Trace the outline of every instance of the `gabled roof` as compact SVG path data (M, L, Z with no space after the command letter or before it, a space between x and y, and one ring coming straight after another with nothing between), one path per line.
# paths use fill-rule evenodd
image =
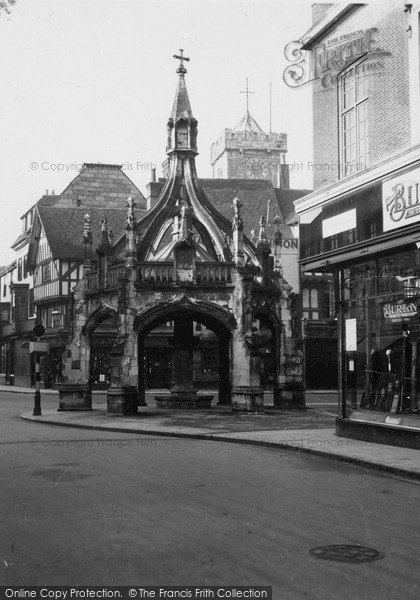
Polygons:
M276 193L271 181L265 180L233 179L199 179L200 184L209 201L220 212L230 220L234 214L232 202L236 196L242 203L241 211L244 224L244 233L249 237L253 229L257 235L261 216L267 217L267 206L269 200L269 208L267 232L269 238L274 230L272 225L274 216L279 215L284 221L284 215L278 203ZM280 229L283 238L293 238L290 228L281 222Z
M76 176L54 203L56 208L83 208L88 211L92 208L125 209L127 197L132 197L138 209L146 210L146 200L140 191L122 170L122 165L95 163L85 163L82 168L80 174Z
M60 196L43 196L38 203L28 251L28 267L33 268L35 263L41 224L43 228L54 259L73 260L84 261L83 226L83 218L86 213L90 215L93 240L92 248L94 257L94 251L101 241L101 222L105 215L108 221L108 230L112 230L115 237L122 234L125 228L126 214L126 201L130 196L135 202L137 210L143 212L146 208L146 200L140 191L128 177L123 173L121 165L85 163L79 175L77 175Z
M84 260L83 228L83 219L85 212L79 208L61 208L40 206L37 211L54 259L71 260ZM88 212L92 222L91 227L93 241L92 246L92 255L95 259L95 250L101 241L101 223L105 214L108 221L108 230L112 230L115 237L125 230L126 211L121 209L102 209L92 208Z

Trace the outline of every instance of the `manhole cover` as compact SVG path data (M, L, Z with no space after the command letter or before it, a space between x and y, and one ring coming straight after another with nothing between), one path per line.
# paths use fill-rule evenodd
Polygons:
M384 554L375 549L356 545L347 545L342 544L338 545L331 545L316 547L310 550L311 555L317 558L338 562L355 563L371 562L383 558Z

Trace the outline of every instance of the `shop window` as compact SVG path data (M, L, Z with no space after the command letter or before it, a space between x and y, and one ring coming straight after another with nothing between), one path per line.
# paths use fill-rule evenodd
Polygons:
M346 176L367 168L368 162L368 111L367 78L365 70L366 61L352 66L341 75L340 82L341 143L342 175Z

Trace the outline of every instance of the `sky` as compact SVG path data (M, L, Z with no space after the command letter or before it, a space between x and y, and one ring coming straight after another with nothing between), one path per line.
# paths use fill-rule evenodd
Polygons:
M246 106L244 90L249 79L249 111L264 131L270 130L270 81L272 88L272 131L288 133L287 162L302 166L291 171L291 188L312 188L312 172L307 167L312 158L311 85L293 90L284 83L282 75L288 63L284 55L285 46L305 33L311 24L311 2L284 2L200 1L193 2L140 0L17 0L10 13L0 12L0 82L1 98L0 121L0 196L2 209L0 223L0 265L6 265L15 258L10 247L22 230L21 216L47 191L61 193L77 175L82 164L88 162L122 164L125 172L145 195L152 164L157 166L157 177L162 175L161 165L166 157L166 123L171 111L177 80L176 69L179 63L173 57L181 47L188 58L186 81L193 113L198 121L198 147L197 169L199 177L212 177L209 148L225 128L233 128L245 114Z

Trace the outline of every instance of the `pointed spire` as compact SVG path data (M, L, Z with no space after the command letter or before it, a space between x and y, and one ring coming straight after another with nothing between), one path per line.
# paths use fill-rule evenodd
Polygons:
M175 58L179 59L181 63L177 70L179 77L174 101L171 114L167 124L168 132L168 137L167 154L173 154L179 150L183 152L187 151L197 153L197 121L193 116L186 86L185 79L186 70L182 62L190 59L183 56L183 51L181 48L180 55L174 55Z
M184 76L180 74L178 81L176 92L171 114L171 119L173 119L175 123L180 119L189 119L193 118L193 116L189 99L186 85Z
M265 133L248 111L247 113L240 121L233 130L235 132L240 132Z
M249 109L249 95L254 93L253 91L249 91L248 84L248 77L246 80L246 91L241 91L240 94L246 94L246 112L244 116L232 131L236 132L259 133L264 133L262 129L251 115Z
M189 58L183 56L183 49L180 49L180 55L174 55L175 58L180 60L180 65L177 70L178 75L179 75L177 88L173 105L171 116L175 123L180 119L188 119L193 118L193 116L184 77L187 72L183 63L190 60Z

